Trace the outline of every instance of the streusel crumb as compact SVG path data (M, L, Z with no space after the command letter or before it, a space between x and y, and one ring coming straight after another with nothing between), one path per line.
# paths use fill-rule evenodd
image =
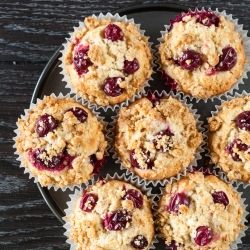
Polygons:
M163 36L163 41L160 45L159 50L162 68L165 73L177 84L177 89L198 98L208 98L225 92L231 88L237 81L242 76L246 62L246 57L242 38L233 23L225 17L209 11L197 11L197 13L191 12L184 14L182 18L179 15L179 21L177 17L175 22L172 22L171 29Z
M99 170L95 168L100 166L104 158L104 154L107 144L103 132L104 128L102 123L93 115L91 111L74 100L69 98L64 98L46 97L29 111L28 115L23 118L19 118L17 123L18 129L18 134L16 140L17 151L22 160L21 164L34 176L38 179L39 183L43 186L55 186L60 188L71 185L77 185L85 182L92 177L94 173Z
M236 98L230 101L224 102L220 108L218 113L214 116L209 119L209 127L210 133L209 140L209 144L211 152L211 156L214 163L220 165L227 174L230 179L234 180L238 179L246 182L250 182L250 96L244 96L246 97Z
M152 57L147 38L141 34L137 26L130 22L114 22L109 19L100 19L93 17L87 17L84 21L85 26L77 29L73 33L62 57L62 65L65 70L67 75L68 83L73 91L84 98L103 106L118 104L130 98L143 87L146 82L150 77L152 72L151 63Z
M157 223L162 237L166 240L166 244L171 244L176 246L178 250L199 250L203 249L210 250L230 250L230 244L238 238L240 232L244 227L242 222L243 210L241 204L240 195L228 184L213 175L205 176L201 173L188 174L189 175L165 187L165 191L160 201L158 210Z
M143 178L153 180L158 180L174 176L189 165L195 156L195 153L202 140L201 133L197 132L196 122L192 114L187 107L177 100L171 97L160 99L159 103L154 105L146 98L142 98L129 106L121 109L118 120L116 130L115 147L125 167L134 172Z
M122 181L113 180L109 181L101 181L83 191L82 196L77 198L75 204L72 205L72 210L66 219L70 226L70 238L76 245L76 250L83 250L87 249L92 250L100 249L107 250L118 250L116 249L127 250L142 249L146 250L150 247L154 234L154 229L150 203L146 195L143 195L139 189L128 183ZM87 208L85 204L90 201L91 205Z

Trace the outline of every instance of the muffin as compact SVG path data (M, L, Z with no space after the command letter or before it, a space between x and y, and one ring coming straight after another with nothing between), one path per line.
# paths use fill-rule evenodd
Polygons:
M159 50L162 69L164 73L164 78L167 84L194 97L206 99L225 92L229 90L237 81L242 76L246 62L246 57L244 49L242 37L237 30L235 24L226 17L216 12L202 10L202 11L196 10L181 14L171 21L168 31L162 38Z
M90 101L103 106L118 104L130 98L143 87L150 77L152 72L151 63L152 57L147 38L141 34L139 29L134 23L127 21L115 21L108 18L99 18L93 16L85 18L83 26L76 28L68 42L63 53L62 59L62 67L66 76L67 82L72 91L82 97Z
M119 250L149 249L151 243L154 235L154 229L150 203L147 196L143 195L141 191L132 185L123 181L113 180L108 181L100 181L83 191L82 195L74 195L73 203L70 205L69 212L66 212L66 222L68 222L68 236L71 241L78 250L102 250L106 249L111 250Z
M86 181L99 171L104 162L104 154L107 144L103 132L103 124L86 108L74 100L69 98L59 98L47 96L33 108L29 110L27 115L18 119L17 126L16 149L21 158L21 164L43 186L54 186L60 188L72 185L78 185Z
M215 176L211 175L205 176L202 173L198 172L189 175L174 183L168 184L160 201L157 213L157 224L162 237L166 240L166 244L175 247L174 249L183 250L207 249L229 250L232 243L238 238L240 232L244 227L243 222L243 213L244 209L242 208L240 196L232 187Z
M211 153L211 157L214 163L217 164L226 172L229 179L234 180L238 179L250 183L250 96L244 96L246 97L236 98L223 103L219 109L218 113L209 119L209 129L210 133L209 140L209 144Z
M134 172L142 178L150 180L159 180L174 176L189 165L195 157L195 153L202 140L202 135L197 131L195 118L188 108L176 99L171 97L158 99L154 96L149 99L145 97L135 102L129 106L121 109L116 126L115 146L123 165L129 170Z

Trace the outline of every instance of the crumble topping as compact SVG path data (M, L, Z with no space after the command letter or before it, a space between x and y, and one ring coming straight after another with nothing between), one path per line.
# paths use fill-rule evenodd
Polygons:
M243 74L244 69L246 62L246 57L241 36L237 31L235 25L224 16L219 16L219 23L217 28L214 24L208 27L202 23L198 22L196 16L185 16L182 21L172 23L171 30L164 35L163 40L160 46L159 50L162 67L162 69L169 78L174 80L177 84L177 88L182 91L195 97L202 98L208 98L223 93L231 88ZM202 22L208 22L204 18ZM188 50L189 54L184 55ZM180 62L180 58L185 61Z
M90 111L72 99L58 99L54 97L45 97L44 100L37 104L24 119L18 119L17 125L19 131L16 141L17 151L22 157L22 165L30 171L32 175L37 177L42 186L53 185L59 187L63 187L69 185L76 185L84 182L91 178L93 174L94 168L90 161L90 156L95 155L98 160L102 160L104 156L104 152L107 145L103 132L104 127ZM50 129L46 128L46 134L40 135L36 128L49 125L46 121L42 124L39 120L44 114L48 114L56 119L58 125ZM72 113L76 111L82 111L77 113Z
M225 249L229 249L230 244L236 240L244 226L242 222L243 210L241 203L239 194L231 188L232 187L213 175L205 176L201 173L194 173L196 174L191 174L173 183L166 186L165 191L160 201L157 218L157 224L162 235L169 246L174 241L176 246L181 250L198 249ZM181 193L185 192L190 201L188 204L182 203L179 207L179 212L175 213L166 209L168 206L172 196L177 193ZM199 231L203 230L204 234Z
M176 175L178 172L187 167L194 157L195 152L201 141L201 134L197 131L195 119L189 109L172 97L161 99L155 106L146 98L142 98L129 106L121 109L118 120L115 142L115 146L123 163L126 167L140 176L147 179L161 179Z
M76 245L76 249L104 249L117 250L117 245L122 250L134 250L134 239L138 241L137 243L141 244L143 239L144 247L141 249L148 250L153 239L154 233L154 229L150 203L147 197L141 193L141 191L132 185L123 181L111 180L104 183L98 182L94 185L87 188L84 192L94 194L98 197L98 199L93 210L85 212L81 210L80 206L82 197L78 197L75 204L72 205L72 212L66 217L70 225L70 238ZM136 207L130 199L123 199L126 190L135 190L142 196L143 202L143 206L139 208Z
M74 92L78 93L81 96L100 105L111 105L119 103L133 96L145 83L150 77L152 72L151 65L152 57L148 43L147 38L142 35L135 24L122 22L113 22L108 19L99 19L92 17L87 17L84 21L86 26L81 29L77 29L72 35L71 40L67 47L62 60L63 65L69 78L69 84ZM87 47L89 48L85 55L79 59L83 67L88 69L83 74L79 75L72 62L75 54L79 46ZM113 41L104 37L104 30L110 25L114 25L123 31L124 38ZM117 78L118 82L109 87L110 92L104 91L104 87L105 81L110 78ZM124 91L115 92L115 96L112 92L114 88L120 88Z
M209 144L211 152L211 156L214 163L220 165L227 174L230 179L239 179L248 183L250 179L250 132L243 126L248 126L249 122L247 119L237 119L242 113L250 111L250 101L249 96L245 96L240 98L235 98L230 101L224 102L220 108L218 113L214 116L209 119L209 129L210 131Z

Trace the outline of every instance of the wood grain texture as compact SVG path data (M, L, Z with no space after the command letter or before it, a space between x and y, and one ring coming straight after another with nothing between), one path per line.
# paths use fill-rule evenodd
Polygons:
M1 0L0 5L0 105L0 204L0 249L43 249L70 249L65 242L64 231L61 225L46 205L37 188L19 168L19 164L13 154L12 143L13 131L17 118L29 104L35 85L46 63L67 35L82 17L90 14L109 11L116 12L119 8L150 3L171 3L171 1L147 1L113 0L104 1L98 0L85 0L65 1L59 0L49 1L35 0L31 1ZM250 29L249 17L250 13L250 0L223 1L219 0L201 1L182 0L177 3L189 7L199 7L203 6L224 9L239 19L246 29ZM250 230L248 230L241 249L250 249Z

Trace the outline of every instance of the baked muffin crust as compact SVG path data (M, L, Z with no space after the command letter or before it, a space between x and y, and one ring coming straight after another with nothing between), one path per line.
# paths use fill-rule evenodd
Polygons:
M161 234L165 239L167 244L171 243L176 245L178 250L210 249L225 250L230 249L230 244L236 240L240 232L245 227L242 223L243 209L241 205L240 197L238 193L232 189L232 187L215 176L211 175L205 176L201 173L196 172L187 176L176 182L168 184L160 201L158 211L157 221ZM173 200L178 193L181 198Z
M53 186L61 188L70 185L78 185L90 179L97 170L94 163L101 163L104 157L104 153L107 145L103 132L104 128L102 124L92 113L92 112L74 100L69 98L59 98L47 96L33 108L29 112L27 117L19 118L17 123L18 131L16 142L17 153L21 156L22 161L21 163L32 175L36 177L39 182L42 186ZM52 121L54 122L52 128L50 126Z
M65 70L65 74L67 75L68 83L73 91L84 98L103 106L118 104L130 98L143 87L145 83L150 77L152 72L151 63L152 57L147 38L141 34L139 30L135 24L128 22L114 22L108 18L100 19L93 17L87 17L84 21L85 26L80 29L76 29L73 33L62 57L62 66ZM83 56L85 59L83 66L89 65L83 74L79 74L76 69L76 64L74 65L80 45L86 48ZM105 30L108 28L112 29L109 33ZM116 35L111 32L119 30ZM77 65L80 63L78 57ZM82 61L82 56L80 55Z
M148 99L144 97L127 107L121 108L116 128L115 146L123 165L143 178L150 180L159 180L174 176L189 165L194 158L195 153L202 140L201 134L197 131L195 119L189 109L177 100L171 97L167 98L163 98L155 105Z
M250 151L249 147L250 143L250 132L247 126L250 122L247 118L250 110L250 96L243 96L245 97L235 98L230 101L224 102L219 109L218 113L209 119L209 129L210 133L209 138L209 145L211 153L211 157L214 163L219 165L226 172L229 179L234 180L238 179L246 182L250 182ZM242 120L242 116L246 115Z
M170 30L164 36L159 48L160 57L162 69L177 85L177 89L198 98L206 99L225 92L229 90L237 81L242 76L246 62L246 57L241 36L237 31L235 25L225 17L209 11L193 11L176 17L176 20L172 22ZM210 13L213 17L214 23L204 24L206 21L210 22L209 15L205 13Z
M76 249L103 250L117 250L118 246L120 250L149 249L151 243L154 235L154 231L152 215L149 201L147 196L143 195L139 189L128 183L116 180L111 180L106 182L100 181L83 192L83 195L77 199L75 204L73 204L72 211L66 219L70 224L69 237L76 245ZM96 196L96 203L92 204L91 211L82 210L86 194L91 194ZM117 211L121 211L128 217L123 219L127 221L125 226L118 222L119 218L113 218L112 223L107 218ZM135 197L141 197L140 203L135 204L133 199L129 198L124 198L129 189L137 193ZM122 215L120 214L117 213L117 217ZM139 247L137 248L133 247L133 245Z

